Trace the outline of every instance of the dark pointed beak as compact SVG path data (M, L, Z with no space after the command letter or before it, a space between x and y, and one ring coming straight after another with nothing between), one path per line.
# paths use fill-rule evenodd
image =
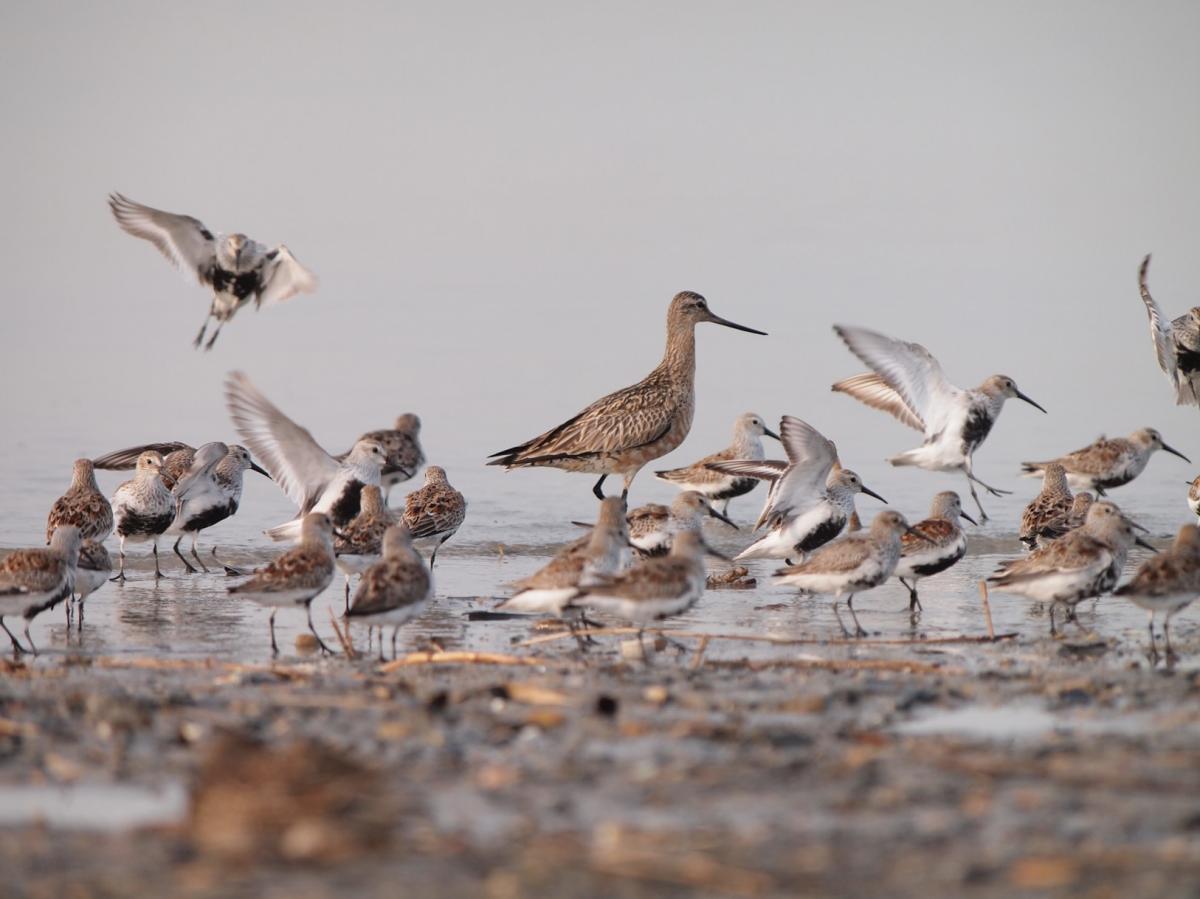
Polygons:
M739 530L738 526L726 516L710 506L707 513L712 517L718 519L736 530Z
M571 524L582 528L591 529L595 527L595 523L587 523L579 521L571 520Z
M1132 520L1133 519L1128 519L1131 526L1136 529L1144 533L1150 533L1149 529Z
M273 480L268 472L257 464L251 461L250 465L250 469L266 477L271 480Z
M763 336L767 336L768 333L729 321L709 312L708 317L704 320L706 321L734 329Z
M960 511L960 517L971 523L973 525L978 526L978 522L965 512Z
M1164 451L1172 454L1190 463L1191 461L1186 455L1164 443L1163 442L1162 447Z
M1157 548L1156 548L1145 540L1140 537L1135 539L1135 544L1144 548L1148 549L1153 552L1157 554L1158 552Z
M778 441L782 442L780 436L771 430L764 427L764 435L772 438Z
M1018 390L1015 394L1015 397L1033 406L1041 411L1045 414L1048 414L1046 409L1030 397Z
M861 485L861 492L872 497L877 499L885 504L889 502L880 495L864 485Z

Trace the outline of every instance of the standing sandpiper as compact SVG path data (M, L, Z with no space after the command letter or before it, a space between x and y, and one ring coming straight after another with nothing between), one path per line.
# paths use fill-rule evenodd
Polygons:
M1074 499L1070 490L1065 470L1059 462L1048 463L1044 470L1043 484L1040 492L1023 510L1018 537L1030 549L1037 547L1043 539L1052 539L1064 533L1074 505Z
M723 501L722 513L727 515L730 500L751 492L758 482L758 478L726 474L711 468L709 464L733 460L747 460L758 461L766 458L761 438L766 435L778 440L779 436L766 427L762 417L754 413L744 413L735 422L733 442L727 448L709 455L686 467L655 472L658 478L674 484L682 490L691 490L702 494L712 501Z
M1125 597L1149 613L1150 654L1152 663L1157 662L1158 654L1153 624L1155 612L1164 612L1163 629L1167 662L1175 660L1169 636L1169 624L1172 617L1195 600L1200 593L1200 528L1191 523L1181 527L1171 548L1146 560L1131 580L1114 591L1114 595Z
M19 549L6 556L0 564L0 626L10 638L15 652L19 653L25 650L4 624L3 617L21 614L26 622L24 633L31 652L37 652L30 635L30 625L36 615L69 598L74 588L75 575L81 544L80 529L74 525L61 525L52 533L49 548Z
M972 523L977 523L962 510L960 497L953 490L937 493L933 500L929 517L913 525L901 538L901 557L893 574L910 592L910 613L921 610L917 587L918 582L948 569L954 565L966 554L967 539L958 519L963 518Z
M426 469L425 485L406 497L403 519L415 544L419 542L424 546L432 546L430 569L434 566L438 549L455 534L465 519L467 504L463 494L450 485L445 470L439 466L431 466Z
M46 544L50 543L54 531L60 527L70 525L79 528L81 539L103 541L112 533L114 520L110 503L100 490L95 478L93 463L88 459L78 459L74 462L71 486L63 495L55 501L48 516L46 532Z
M403 523L390 526L385 532L382 542L382 560L371 566L363 575L350 607L346 613L346 619L363 619L368 625L368 644L370 640L369 631L370 626L380 626L380 660L383 660L382 625L393 624L392 641L392 656L396 657L396 640L400 627L420 615L433 595L433 583L431 573L413 546L407 527Z
M120 540L118 573L113 579L124 583L125 543L151 542L155 566L155 580L163 577L160 567L157 546L158 539L170 526L175 517L176 501L159 476L163 460L162 455L155 451L146 451L139 457L134 478L121 484L113 494L112 502L116 532Z
M1190 462L1184 454L1166 444L1158 431L1152 428L1143 428L1124 438L1107 438L1102 436L1087 446L1056 459L1040 462L1024 462L1021 467L1026 475L1033 476L1042 473L1051 462L1056 462L1063 466L1069 485L1077 489L1093 490L1103 497L1106 490L1125 485L1142 473L1153 453L1160 449Z
M601 475L592 490L599 499L603 499L602 483L610 474L623 477L623 498L627 496L631 483L644 465L673 451L684 441L691 427L695 401L695 325L707 321L758 335L766 333L731 322L711 313L704 296L685 290L674 297L668 311L666 348L661 362L643 381L599 399L566 422L522 444L494 453L487 464L513 467L546 467Z

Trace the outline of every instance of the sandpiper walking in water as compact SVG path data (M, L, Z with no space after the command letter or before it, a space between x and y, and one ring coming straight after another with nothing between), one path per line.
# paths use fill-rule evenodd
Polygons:
M116 532L120 540L118 575L112 579L124 582L126 578L124 571L126 542L139 543L148 541L152 543L156 580L163 576L160 568L157 547L158 538L168 529L175 517L176 504L174 496L165 486L158 475L164 458L156 451L147 451L138 458L135 478L121 484L113 494L112 502Z
M837 608L838 601L844 596L855 626L854 636L866 636L867 632L858 621L852 602L855 595L883 584L893 575L901 555L901 536L911 530L903 516L896 511L883 511L876 516L868 529L850 534L819 548L800 564L776 570L776 584L795 587L805 594L834 596L833 609L844 636L853 636L845 627Z
M733 442L727 448L709 455L686 467L655 472L658 478L674 484L682 490L693 490L705 496L712 501L723 501L722 513L727 515L730 500L749 493L756 485L759 479L723 473L712 468L709 464L733 460L761 461L766 457L761 437L768 436L778 440L779 436L766 427L762 417L754 413L744 413L735 422Z
M631 544L640 558L666 555L670 550L674 534L683 530L700 529L704 517L712 517L737 530L737 525L722 513L717 511L706 497L695 491L684 491L676 496L669 507L652 503L636 508L628 513L627 521Z
M433 582L431 573L413 546L407 527L401 523L390 526L383 535L382 548L383 558L365 572L346 615L347 619L362 619L370 626L380 626L380 660L383 660L382 625L392 624L392 656L396 657L396 640L400 628L423 612L433 595Z
M1018 537L1030 549L1037 547L1042 540L1055 538L1065 533L1074 505L1074 498L1069 488L1065 470L1059 462L1047 464L1044 470L1043 484L1040 492L1023 510Z
M380 487L365 486L361 494L361 508L359 514L335 534L334 546L335 560L338 568L345 576L345 603L348 611L350 600L350 581L352 576L361 575L378 561L382 552L384 535L389 528L400 521L401 515L386 507Z
M1125 485L1142 473L1153 453L1162 450L1190 462L1184 454L1165 444L1160 433L1152 428L1143 428L1124 438L1107 438L1102 436L1087 446L1056 459L1040 462L1023 462L1022 469L1027 476L1037 476L1053 461L1063 466L1069 485L1075 488L1094 491L1103 497L1106 490Z
M893 573L910 594L910 614L921 610L917 587L919 580L935 575L952 567L966 554L967 540L959 519L963 518L975 525L974 520L962 510L960 497L954 491L944 491L934 496L929 517L915 524L901 536L901 556Z
M134 446L110 452L97 457L93 461L95 468L102 470L134 470L139 457L144 453L150 451L159 452L163 457L163 464L159 474L168 490L186 473L193 463L196 450L188 444L175 441L169 441Z
M74 588L75 574L82 540L79 527L72 525L60 525L54 530L47 548L18 549L6 556L0 564L0 626L9 637L16 653L26 651L2 620L6 617L20 614L26 621L24 633L31 652L37 652L30 635L30 625L36 615L69 598Z
M962 471L968 480L970 492L984 521L988 520L975 489L975 483L996 496L1011 492L991 487L977 478L973 471L973 454L987 437L1008 398L1018 398L1045 412L1039 404L1021 392L1010 377L995 374L975 389L962 389L949 383L939 363L923 346L891 338L868 329L838 325L833 329L848 347L872 371L834 383L832 390L845 393L874 408L887 412L901 422L924 433L923 445L887 459L894 466L912 465L931 471Z
M1082 601L1099 595L1115 586L1129 549L1137 540L1132 522L1112 503L1104 501L1092 504L1083 526L1033 551L1027 556L1004 563L986 580L1000 590L1050 604L1051 635L1056 636L1055 608L1062 605L1070 619L1074 619L1074 608Z
M1169 624L1172 617L1194 601L1200 593L1200 528L1191 523L1181 527L1171 547L1165 551L1146 560L1131 580L1114 591L1114 595L1125 597L1149 613L1150 656L1152 664L1157 662L1158 654L1153 624L1155 613L1160 611L1164 614L1163 627L1167 662L1174 661L1175 656L1170 642Z
M113 511L107 498L101 493L95 478L93 463L88 459L77 459L74 463L71 485L65 493L55 501L48 516L46 532L46 544L50 543L53 533L57 528L70 525L79 528L81 539L103 541L112 533L114 522Z
M550 614L562 617L567 602L577 594L579 585L590 579L607 579L618 575L624 567L628 554L629 541L624 501L617 497L608 497L600 503L598 519L591 532L568 545L537 572L513 584L517 591L497 607L499 611Z
M297 545L275 559L245 582L229 588L228 593L239 595L271 609L269 621L272 652L278 654L274 625L275 615L279 608L304 607L309 629L323 652L330 652L316 631L311 618L311 601L329 586L334 572L333 539L333 525L329 516L321 511L306 514L301 521L300 539Z
M509 468L539 466L601 475L592 490L598 498L603 499L602 484L610 474L623 477L623 497L627 497L632 481L644 465L671 452L681 444L691 428L695 401L695 324L709 322L756 334L766 333L722 319L711 312L704 297L689 291L676 294L668 310L666 349L661 362L643 381L597 400L568 421L520 445L492 454L490 464Z
M1147 255L1139 268L1139 288L1148 316L1158 364L1174 388L1177 405L1200 405L1200 307L1193 307L1186 313L1168 322L1148 290L1147 277L1151 256Z
M343 527L359 513L362 486L381 486L381 470L388 460L384 449L377 441L360 439L340 463L318 445L307 430L292 420L277 407L241 372L231 372L226 381L226 403L235 427L247 446L260 458L272 478L300 509L296 518L265 532L276 541L296 539L303 517L310 512L328 513L335 527Z
M373 440L384 448L386 459L381 471L381 485L384 491L384 502L389 498L391 487L412 479L426 462L419 438L421 422L417 414L407 413L398 417L393 428L366 432L358 440ZM335 458L340 462L349 455L349 451Z
M438 548L455 534L465 519L467 504L463 494L450 485L445 470L439 466L431 466L426 469L425 485L406 497L403 521L408 528L414 543L431 546L430 569L434 566Z
M96 541L84 541L81 546L75 574L74 588L75 596L74 601L78 610L78 627L82 629L84 614L84 605L87 598L107 582L112 572L112 558L103 543ZM71 620L68 613L68 626ZM70 609L70 602L66 608Z

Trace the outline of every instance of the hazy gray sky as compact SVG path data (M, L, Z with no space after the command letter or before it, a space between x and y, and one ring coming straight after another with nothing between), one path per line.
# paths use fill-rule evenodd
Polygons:
M7 2L0 9L0 111L4 124L0 360L5 449L36 444L64 479L71 457L138 440L232 438L219 385L237 367L333 446L410 408L424 416L430 459L465 465L554 425L601 394L641 378L660 356L666 303L678 289L702 291L718 314L771 332L765 339L704 325L700 329L697 425L675 462L721 446L737 412L798 413L838 440L845 455L878 458L915 445L918 435L828 389L831 382L861 369L829 331L833 321L859 323L926 344L963 386L1004 371L1052 413L1011 404L976 463L986 481L1013 481L999 461L1074 448L1098 434L1152 425L1199 460L1198 411L1177 409L1154 361L1135 276L1142 254L1152 250L1151 288L1172 316L1200 299L1200 59L1197 3L634 3L576 4L144 3L72 5ZM174 274L150 246L118 231L104 203L109 190L271 243L283 241L322 278L319 293L260 315L245 309L207 356L189 346L208 306L205 292Z

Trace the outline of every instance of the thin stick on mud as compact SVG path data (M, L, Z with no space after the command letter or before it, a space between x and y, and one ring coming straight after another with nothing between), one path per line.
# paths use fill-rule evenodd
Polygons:
M795 638L756 634L713 634L697 632L662 630L662 634L667 638L686 639L728 640L767 643L778 645L879 646L895 645L900 646L911 645L975 644L1015 638L1019 635L1015 632L984 636L964 635L928 638L882 639L863 639L800 637ZM518 643L517 647L527 647L572 638L569 632L535 636ZM611 627L588 630L591 637L635 635L638 629L631 627Z
M695 671L700 669L704 661L704 654L711 639L706 635L700 639L693 658L690 664L690 670Z
M352 660L356 659L358 655L350 638L349 621L346 622L344 634L342 629L338 624L331 607L328 611L331 624L338 639L341 644L348 659Z
M993 641L997 640L994 630L988 594L988 588L985 580L980 578L979 586L989 639Z
M555 659L532 656L518 656L496 653L456 651L431 652L415 652L380 666L377 670L381 673L388 673L406 667L431 664L463 664L504 665L534 667L547 666L572 667L577 663L564 659Z

